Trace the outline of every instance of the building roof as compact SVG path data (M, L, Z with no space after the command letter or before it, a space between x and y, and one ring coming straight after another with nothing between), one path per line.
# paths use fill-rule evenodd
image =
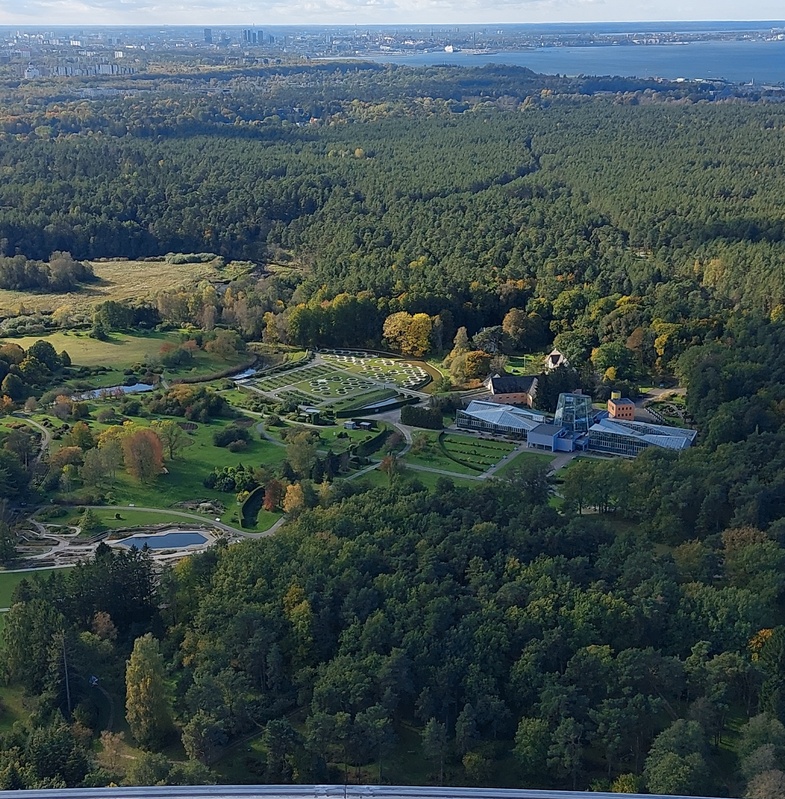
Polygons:
M493 375L488 382L488 386L492 394L500 394L531 393L536 390L537 380L537 376L520 376L516 375L508 376Z
M546 370L551 370L563 365L568 365L568 361L564 355L558 349L554 349L545 357L545 364Z
M530 434L534 434L546 436L556 436L564 430L563 426L552 424L543 423L536 426L536 427L529 431Z
M629 405L633 407L635 403L631 400L627 398L621 398L615 399L611 398L611 402L618 406L622 405L627 406Z
M492 425L528 431L533 429L545 421L545 416L527 411L513 406L490 402L474 400L462 413Z
M603 432L638 439L648 444L674 450L682 450L688 448L694 441L697 435L697 430L614 419L609 417L600 420L590 428L590 432Z

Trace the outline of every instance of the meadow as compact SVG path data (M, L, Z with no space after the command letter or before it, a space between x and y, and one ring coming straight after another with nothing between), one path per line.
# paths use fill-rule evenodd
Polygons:
M160 291L174 289L222 276L212 264L197 263L175 264L164 261L108 260L90 262L98 281L85 285L80 291L60 294L35 294L24 291L0 290L0 314L6 315L17 314L22 307L28 312L51 312L62 307L67 307L75 312L88 310L107 300L121 301L126 300L137 301L154 297Z
M108 340L103 341L90 337L87 331L66 331L7 339L24 348L31 346L35 341L42 340L48 341L58 352L66 350L75 366L107 366L120 371L142 362L148 357L156 355L164 344L177 344L182 340L178 331L161 332L153 331L146 333L142 332L133 334L112 333Z
M66 384L76 387L88 386L97 389L123 384L126 376L122 373L130 369L138 369L142 364L157 360L162 347L166 345L177 347L182 341L181 331L142 331L132 334L113 332L105 341L90 337L87 331L64 331L47 334L11 338L6 339L26 349L38 340L48 341L58 352L67 351L74 367L106 367L109 371L103 373L69 379ZM202 350L194 350L192 361L186 365L172 369L164 369L162 373L165 378L172 379L207 377L241 365L253 358L253 354L220 355Z

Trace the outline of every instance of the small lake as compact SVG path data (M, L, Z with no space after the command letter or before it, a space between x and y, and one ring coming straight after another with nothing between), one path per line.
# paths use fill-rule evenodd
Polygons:
M72 399L81 400L86 400L97 399L106 396L110 397L122 394L132 394L145 392L154 390L154 386L143 383L138 383L131 385L121 385L92 390L75 395Z
M122 540L119 543L124 546L131 548L141 549L146 545L151 549L170 549L179 548L206 543L207 539L204 535L196 532L171 532L158 535L136 535Z
M230 377L234 381L238 381L245 380L253 376L257 373L258 369L254 367L252 367Z

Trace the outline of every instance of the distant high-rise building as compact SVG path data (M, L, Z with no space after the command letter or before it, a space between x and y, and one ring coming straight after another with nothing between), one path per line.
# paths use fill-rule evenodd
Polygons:
M209 28L205 28L204 31L204 42L210 44L212 43L212 30Z
M242 39L244 44L250 44L254 45L263 43L263 32L250 29L244 29L242 32Z

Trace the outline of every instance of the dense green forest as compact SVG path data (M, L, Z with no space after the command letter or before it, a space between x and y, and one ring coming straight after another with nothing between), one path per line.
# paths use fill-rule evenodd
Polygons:
M746 780L752 791L781 772L785 731L781 723L784 627L766 628L777 617L785 550L753 527L738 527L662 553L644 533L620 534L601 520L549 508L547 481L536 468L468 492L443 481L436 495L409 483L401 490L341 486L322 507L306 512L273 538L214 549L176 565L157 586L145 554L99 551L93 563L19 586L6 624L4 661L9 676L37 698L42 741L61 740L60 755L44 758L21 730L5 735L2 760L3 787L50 784L100 784L121 774L105 759L92 764L82 742L99 720L89 675L98 673L109 690L121 688L126 657L127 716L132 733L151 753L132 765L126 781L210 781L210 768L234 740L249 733L263 734L264 754L245 758L244 779L274 782L385 778L498 785L610 786L622 790L737 795ZM645 500L651 473L668 469L645 456L627 467L627 494ZM191 761L172 774L167 759L155 754L178 734ZM147 676L146 688L135 695L136 670ZM79 727L64 726L69 701ZM721 742L734 739L738 762ZM414 770L404 754L414 743ZM62 650L69 652L67 678Z
M526 786L780 797L785 779L785 364L783 223L785 107L767 97L732 92L721 86L537 76L527 71L316 65L127 79L126 91L87 100L73 87L0 85L0 283L15 290L89 292L94 276L86 259L164 256L214 264L221 281L160 293L152 304L108 302L77 320L100 339L117 330L190 327L192 337L242 352L247 341L304 346L388 347L409 356L445 357L449 372L439 390L470 383L511 354L561 348L576 369L541 377L538 404L551 411L559 391L581 385L601 400L611 389L674 381L686 388L686 409L700 430L699 445L684 454L649 450L633 462L579 462L560 476L558 508L545 470L535 465L469 490L440 479L435 491L395 476L384 490L322 474L322 485L274 537L216 548L156 574L147 555L101 549L89 564L18 586L3 634L3 674L35 707L30 723L1 734L0 787L207 782L218 779L278 782L385 781ZM26 351L9 343L0 349L4 412L57 394L71 360L39 342ZM35 447L18 435L0 449L0 494L11 502L36 500L26 463ZM147 752L124 768L121 741L106 732L93 755L104 706L89 678L96 674L112 696L125 696L129 735ZM174 390L133 404L151 412L209 420L211 394ZM3 330L33 332L75 324L74 315L55 312L3 320Z
M666 366L690 344L717 334L729 310L778 315L785 301L780 211L784 110L778 104L723 98L706 90L692 97L686 89L628 85L611 96L589 94L572 82L540 79L525 70L514 80L498 70L369 70L329 73L317 68L261 84L268 91L253 93L254 78L219 81L213 95L186 89L115 99L28 105L6 116L1 138L0 234L6 254L41 259L63 250L77 259L205 251L262 262L288 252L301 269L299 290L249 304L280 314L279 299L309 321L292 332L298 344L344 344L346 339L313 319L340 293L363 294L376 308L361 339L379 344L383 318L400 310L440 317L445 344L464 324L471 333L500 323L511 307L536 314L546 328L527 343L536 350L552 339L576 361L586 360L598 344L631 339L644 371ZM329 90L332 104L302 109L303 81L308 91ZM109 117L166 123L162 129L108 126ZM272 111L270 95L281 109L301 109L305 122L294 122Z

